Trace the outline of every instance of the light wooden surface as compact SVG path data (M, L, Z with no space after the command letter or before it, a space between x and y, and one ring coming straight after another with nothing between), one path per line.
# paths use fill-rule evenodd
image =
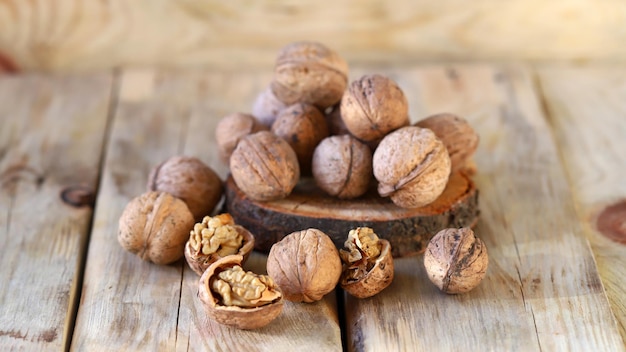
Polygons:
M1 248L0 349L5 350L135 350L342 350L342 329L347 350L525 350L561 351L582 350L624 351L623 244L608 241L594 230L594 217L600 209L624 198L622 175L626 89L626 66L609 69L542 67L537 73L526 66L473 64L449 66L435 65L400 68L354 68L352 76L374 71L392 75L409 96L411 117L414 121L432 112L453 111L467 117L481 135L475 179L480 190L481 219L476 232L487 244L491 263L485 280L475 291L459 296L442 295L426 278L419 255L397 260L394 284L376 297L360 301L331 294L315 305L287 303L284 315L263 330L244 332L216 325L202 314L196 295L196 276L182 261L170 266L151 265L124 251L116 242L117 220L128 200L144 191L148 173L154 165L174 154L196 155L225 177L227 171L214 148L213 131L219 118L230 112L249 110L253 100L269 81L268 70L231 71L159 70L133 70L82 77L1 76L0 81L0 238ZM74 208L59 202L61 189L79 184L98 190L94 214L88 207ZM265 256L256 253L247 267L263 271ZM62 338L64 331L71 335L71 340ZM15 163L24 166L15 174Z
M268 0L254 1L184 0L164 1L142 0L81 1L73 0L36 1L0 0L0 68L72 71L141 65L231 67L271 67L276 51L284 45L295 40L310 39L321 41L338 50L353 64L390 63L394 64L430 60L574 60L626 61L626 32L622 29L626 19L626 3L619 0L555 0L547 2L540 0L479 1L461 2L454 0L413 0L285 1Z

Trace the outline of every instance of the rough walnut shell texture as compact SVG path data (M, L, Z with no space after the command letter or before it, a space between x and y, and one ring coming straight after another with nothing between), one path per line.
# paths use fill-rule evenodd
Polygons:
M265 326L275 319L282 312L283 304L282 298L270 304L258 307L248 308L220 305L218 298L215 297L209 285L212 277L214 277L219 270L236 265L241 265L243 258L238 255L232 255L220 259L211 265L202 275L199 281L199 286L198 295L207 313L211 318L219 323L241 329L255 329ZM273 289L280 291L277 286Z
M363 277L356 281L351 281L347 280L346 276L342 275L340 284L343 289L350 294L358 298L365 298L373 296L377 294L387 287L392 283L394 276L394 266L390 242L381 238L380 242L382 246L381 252L375 262L374 266Z
M252 110L252 115L256 117L260 123L270 128L273 123L281 110L287 107L282 101L278 100L272 91L270 86L265 89L265 90L258 95L253 105Z
M282 290L285 299L295 302L312 302L320 300L325 295L333 290L338 283L342 270L342 266L338 251L331 239L322 231L315 229L308 229L290 234L272 246L267 259L267 272Z
M184 201L193 215L195 220L200 220L206 215L210 215L221 198L223 191L223 186L221 180L215 172L195 157L180 156L176 156L167 160L152 170L149 177L148 184L148 190L166 192Z
M442 291L450 294L465 293L477 286L485 276L488 265L488 256L486 247L483 241L476 237L470 228L462 228L458 229L450 228L441 231L432 238L427 247L424 257L424 263L429 279Z
M237 185L249 198L259 201L269 201L284 198L293 190L300 176L300 171L296 154L287 142L268 131L263 131L244 137L238 144L230 158L230 168L233 179Z
M119 220L118 241L123 248L137 255L144 260L159 264L168 264L180 259L183 255L184 247L188 237L190 229L194 227L194 219L191 213L183 201L163 192L148 192L131 200L124 210Z
M240 140L247 135L256 133L263 130L267 130L267 127L257 121L253 115L242 113L233 113L222 118L217 125L215 131L215 136L221 159L226 163L228 163L231 154Z
M329 137L323 140L316 148L313 156L312 167L313 174L316 184L327 193L342 199L356 198L364 194L367 190L373 178L372 171L372 153L368 146L360 142L352 136L347 135Z
M397 205L404 208L415 208L424 206L436 200L439 195L444 191L450 175L450 158L444 145L430 130L412 126L408 126L393 132L386 136L380 143L373 156L373 170L375 178L379 181L378 191L382 197L390 196L392 201Z
M299 102L312 104L321 109L325 109L339 102L347 85L348 69L347 63L335 52L322 44L314 42L295 42L282 48L276 60L273 80L270 85L275 96L286 105L291 105Z
M459 170L465 167L468 160L475 152L479 143L479 136L466 120L453 114L445 113L430 116L416 123L415 126L431 129L435 134L443 143L448 151L451 161L451 166L452 172Z
M401 127L409 125L408 102L402 90L392 79L375 74L365 76L351 83L341 101L341 116L349 132L359 139L368 142L378 141L390 132Z
M311 104L296 103L281 111L278 116L271 129L273 133L282 138L292 147L295 152L299 162L301 174L310 174L312 157L315 149L322 139L328 136L328 128L323 114Z

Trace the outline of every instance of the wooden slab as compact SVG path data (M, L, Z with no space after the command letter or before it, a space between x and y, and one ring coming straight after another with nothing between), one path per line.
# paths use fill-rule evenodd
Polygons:
M372 228L380 237L390 241L393 255L397 257L423 252L430 238L443 229L449 227L469 227L475 225L479 216L478 199L478 191L469 177L460 173L454 173L451 177L442 195L434 202L424 207L413 209L406 209L395 206L388 198L381 198L374 188L358 199L342 200L329 196L317 188L312 178L302 178L294 190L287 198L269 202L259 202L249 199L237 186L231 176L227 179L225 192L227 208L237 222L256 234L255 249L268 253L273 244L292 232L310 228L317 228L329 235L338 248L342 248L350 229L366 226Z
M69 345L80 288L82 265L97 185L100 158L106 130L108 106L111 94L112 78L109 74L75 77L56 77L33 75L0 77L0 284L0 350L11 351L61 350Z
M486 278L478 288L465 295L451 296L440 293L429 281L424 273L422 256L396 260L396 278L390 287L374 298L364 300L346 299L347 342L349 350L493 350L558 351L623 350L623 345L596 268L595 261L577 218L566 176L559 163L558 153L538 100L532 78L526 69L518 67L500 69L479 65L389 71L408 93L412 118L445 111L457 113L467 118L482 137L476 157L477 171L475 179L481 194L481 217L475 233L484 240L488 248L490 263Z
M626 173L626 70L622 67L605 68L593 67L570 67L548 66L539 69L539 80L554 133L571 187L579 217L594 252L600 274L623 338L626 339L626 287L624 283L626 276L626 183L623 178Z

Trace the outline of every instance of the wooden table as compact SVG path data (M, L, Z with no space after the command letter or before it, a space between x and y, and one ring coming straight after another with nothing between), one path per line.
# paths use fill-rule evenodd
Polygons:
M225 177L227 170L218 158L213 135L217 120L231 111L248 111L256 94L270 81L269 71L190 71L130 70L77 76L7 75L0 77L0 350L177 351L196 350L339 351L343 349L372 351L439 350L623 351L626 332L626 126L626 67L545 66L470 64L387 68L361 67L351 70L353 79L366 72L380 72L395 78L408 95L412 120L445 110L465 116L481 135L481 143L475 159L478 171L474 177L480 191L481 218L475 231L487 244L491 261L485 280L471 293L455 296L442 295L426 278L421 255L396 260L396 278L390 287L372 299L356 300L337 292L314 304L286 303L284 313L264 330L240 331L213 324L203 313L196 295L198 277L181 261L168 267L150 264L121 249L116 239L118 217L129 200L145 191L147 175L153 166L175 154L196 155ZM248 268L263 271L265 256L255 253Z

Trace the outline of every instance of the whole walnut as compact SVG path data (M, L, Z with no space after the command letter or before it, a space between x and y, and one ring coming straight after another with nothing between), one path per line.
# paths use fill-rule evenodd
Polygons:
M178 198L182 199L186 204L193 215L195 220L198 221L206 215L211 214L222 196L223 190L222 182L219 177L213 170L198 159L194 157L182 156L174 156L165 161L153 169L150 174L148 182L148 190L153 191L161 191L169 193Z
M470 228L450 228L439 231L430 241L424 255L424 264L429 278L441 291L451 294L468 292L477 286L485 276L488 265L488 256L486 247L483 241L476 237Z
M165 192L153 192L149 191L131 200L124 210L119 220L118 241L123 248L137 255L144 260L159 264L166 264L174 262L182 257L190 229L194 227L194 218L188 208L183 201Z
M215 129L215 136L220 155L220 156L225 163L228 163L230 156L238 143L244 136L258 132L262 130L267 130L267 127L262 124L252 115L244 113L234 113L226 116L220 120Z
M314 152L312 164L312 171L317 186L330 195L335 196L341 199L349 199L358 197L364 194L368 189L373 178L372 171L372 153L369 147L350 135L342 135L338 136L332 136L325 139L318 145Z
M281 138L268 131L262 131L248 136L240 141L231 156L230 161L230 168L232 176L237 186L251 199L259 201L267 201L280 199L289 195L295 186L300 176L300 171L296 154L288 143Z
M276 60L271 88L275 96L286 105L291 105L299 102L312 104L323 110L339 102L347 85L348 73L348 65L337 53L320 43L303 41L290 44L281 49Z
M378 141L390 132L404 126L409 125L408 102L403 92L397 84L389 78L375 74L364 76L350 84L341 101L341 116L349 132L359 139L368 142L374 142Z
M252 110L252 115L257 118L259 122L269 128L270 128L273 123L278 115L278 113L286 107L285 103L277 99L273 92L272 93L271 87L267 87L265 90L258 95L253 105Z
M389 196L396 205L405 208L415 208L424 206L436 200L446 187L450 173L450 158L444 145L431 130L413 126L408 126L388 134L380 143L373 156L373 173L379 183L377 192L383 197Z
M301 174L310 174L311 166L311 162L314 150L321 140L328 136L328 131L325 118L321 112L311 104L298 103L288 107L280 112L271 129L274 134L284 139L294 150L298 159L300 168Z
M342 270L342 266L338 251L331 239L322 231L315 229L308 229L289 234L280 241L274 244L270 250L267 260L267 272L281 289L286 300L297 302L312 302L320 300L325 295L333 290L338 283Z
M461 169L465 167L469 158L473 155L477 148L479 143L479 136L466 120L453 114L447 113L441 113L426 118L417 122L415 126L431 129L435 134L443 143L448 151L451 161L451 171L453 172Z

